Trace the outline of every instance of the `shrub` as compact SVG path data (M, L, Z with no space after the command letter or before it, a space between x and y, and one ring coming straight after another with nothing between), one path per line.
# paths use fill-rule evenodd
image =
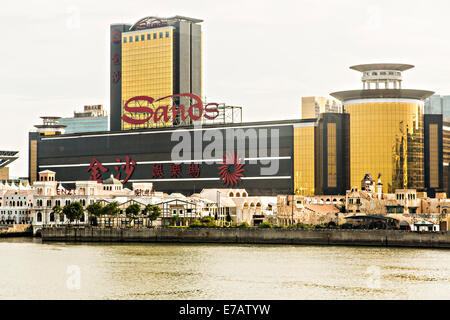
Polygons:
M271 223L267 222L263 222L257 226L259 227L257 228L273 228L273 225Z
M240 224L237 226L240 228L248 228L251 226L246 222L244 222Z
M202 223L206 224L215 223L215 221L212 217L208 216L204 217L199 221Z
M332 229L337 229L340 227L333 221L331 221L326 224L327 226L327 228Z
M188 226L191 228L199 228L203 227L203 224L198 220L196 220Z
M352 229L352 225L349 223L345 223L341 225L341 229Z

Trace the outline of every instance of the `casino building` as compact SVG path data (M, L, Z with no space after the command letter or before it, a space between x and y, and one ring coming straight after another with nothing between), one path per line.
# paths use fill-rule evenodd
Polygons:
M414 67L406 64L369 64L350 67L362 73L363 89L331 93L336 100L305 99L304 119L259 122L221 121L214 123L211 119L226 119L219 104L202 102L201 28L199 19L176 16L171 18L147 17L132 25L111 25L111 92L110 131L86 132L68 134L50 122L29 134L29 175L31 184L37 179L38 173L47 169L55 172L57 180L70 188L76 181L87 180L103 181L113 176L129 188L132 182L152 182L155 190L171 193L178 192L187 195L199 192L205 188L243 188L251 195L297 194L302 195L345 195L350 186L359 186L367 173L374 177L380 174L384 192L392 193L397 189L415 189L428 192L431 196L444 189L443 172L443 132L442 115L423 113L424 101L433 91L402 89L402 72Z
M151 121L140 124L130 124L122 121L121 117L128 113L125 108L125 102L130 98L143 95L150 96L156 100L152 103L139 104L135 102L129 107L149 107L154 110L160 106L166 105L168 101L156 101L161 98L182 93L190 93L202 97L202 32L200 24L203 20L180 16L161 18L149 16L142 19L132 25L128 24L111 24L110 61L110 127L113 131L167 126L171 126L173 122L181 122L181 119L168 119L155 122ZM183 97L175 97L171 104L190 106L190 100ZM146 117L145 113L139 116Z
M362 178L367 172L373 176L381 174L383 182L383 192L391 193L398 189L414 189L426 191L432 196L443 187L442 114L424 114L423 109L425 99L435 92L422 90L402 89L402 72L412 68L412 65L402 64L364 64L350 67L362 73L363 90L353 90L330 93L332 96L342 101L345 114L350 116L349 146L350 172L350 182L352 186L358 186Z

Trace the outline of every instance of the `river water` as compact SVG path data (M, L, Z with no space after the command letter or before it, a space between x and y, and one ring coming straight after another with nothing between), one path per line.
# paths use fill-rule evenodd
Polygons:
M42 243L40 239L19 238L13 239L0 239L0 299L450 299L450 250L328 246L177 244L98 244Z

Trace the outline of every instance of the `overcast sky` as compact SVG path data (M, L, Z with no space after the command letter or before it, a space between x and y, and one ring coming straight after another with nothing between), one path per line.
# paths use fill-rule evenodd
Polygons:
M243 121L299 118L301 97L314 95L327 96L333 91L362 88L359 73L348 69L352 65L365 63L392 62L413 64L417 67L404 73L403 88L432 90L440 94L450 94L450 2L429 0L389 1L378 0L326 1L322 0L270 1L227 0L223 1L181 0L63 1L59 0L31 1L1 1L0 8L0 65L1 140L0 149L20 150L20 159L10 166L11 176L28 176L28 133L40 120L41 115L69 116L86 104L103 104L109 111L109 25L113 23L133 23L147 15L164 17L180 15L202 19L204 58L204 92L209 101L221 102L244 107Z

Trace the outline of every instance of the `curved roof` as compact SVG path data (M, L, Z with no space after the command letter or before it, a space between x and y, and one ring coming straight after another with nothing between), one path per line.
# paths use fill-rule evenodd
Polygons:
M54 120L59 119L62 117L56 116L42 116L39 118L44 119L56 119Z
M374 70L390 70L405 71L409 69L414 68L414 65L405 64L385 63L376 63L372 64L364 64L352 66L349 68L351 69L362 72Z
M367 90L358 90L342 91L331 93L330 95L335 98L341 101L346 101L356 99L364 99L387 98L397 98L414 99L423 100L434 94L434 92L425 90L405 89L371 89Z
M163 18L154 16L148 16L141 19L132 25L129 29L130 31L134 31L139 24L143 22L154 20L161 21L188 21L194 23L200 23L204 21L200 19L199 19L182 16L176 16L167 18Z
M117 179L116 180L112 174L110 177L103 181L103 184L106 185L122 185L122 182Z
M68 127L66 125L54 124L50 124L46 125L35 125L33 126L39 129L52 128L64 128Z

